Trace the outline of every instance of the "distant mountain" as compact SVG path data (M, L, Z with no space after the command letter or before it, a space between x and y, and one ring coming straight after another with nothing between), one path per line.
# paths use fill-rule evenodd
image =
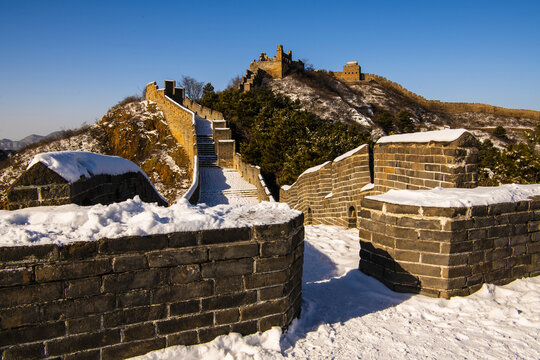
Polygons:
M13 151L19 150L24 147L28 145L39 141L45 138L50 138L55 137L62 133L61 131L56 131L44 136L34 134L27 136L19 141L7 139L0 139L0 150L15 150Z

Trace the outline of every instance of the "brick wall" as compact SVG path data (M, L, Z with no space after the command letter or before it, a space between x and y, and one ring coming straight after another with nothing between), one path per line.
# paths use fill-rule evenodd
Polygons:
M251 184L256 185L258 192L258 201L275 201L268 188L261 174L260 167L249 164L243 161L242 156L238 153L234 154L233 164L234 168L241 174L243 178Z
M24 172L10 187L7 194L9 211L28 207L61 205L72 203L80 205L109 204L130 199L137 195L145 202L156 202L160 205L167 206L167 202L162 199L145 175L132 172L119 175L95 175L88 178L83 177L79 180L70 184L59 175L39 162Z
M466 295L478 290L484 283L504 284L521 277L540 275L540 196L527 201L480 206L451 208L398 205L364 198L359 216L360 254L360 270L377 278L395 291L416 292L427 295L447 298L451 296Z
M48 245L0 248L0 359L60 358L109 359L126 358L173 345L202 343L232 331L247 334L266 330L273 326L286 327L300 312L304 232L302 215L284 224L189 232L73 243L64 246Z
M172 134L178 142L185 150L191 163L191 167L193 170L193 160L195 155L197 155L196 138L196 132L193 112L186 108L170 97L166 96L164 89L158 89L157 84L153 82L146 85L146 100L150 100L156 102L161 111L163 111L164 115Z
M462 188L477 187L477 149L473 145L476 140L470 133L464 133L458 140L448 142L410 143L401 142L397 143L377 143L374 147L374 173L375 189L379 192L384 193L391 189L409 189L413 190L430 189L437 187Z
M359 208L361 198L370 192L362 191L363 187L370 183L369 156L369 149L367 145L363 145L352 152L349 156L341 157L311 169L300 176L294 184L289 187L282 187L280 191L280 201L287 203L294 209L302 211L305 215L306 224L324 224L356 227L356 214Z

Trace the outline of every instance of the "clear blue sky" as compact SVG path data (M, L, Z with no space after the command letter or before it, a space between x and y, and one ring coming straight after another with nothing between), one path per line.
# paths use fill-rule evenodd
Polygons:
M540 109L540 1L292 1L105 1L0 1L0 138L19 139L32 133L46 134L55 130L72 128L101 119L106 110L126 96L140 93L147 82L158 81L161 87L164 79L178 79L184 74L212 84L222 90L233 76L243 74L251 61L262 51L274 56L277 44L284 44L285 51L292 50L294 58L306 59L317 68L338 71L347 60L358 60L364 72L382 75L427 98L448 101L479 102L514 108Z

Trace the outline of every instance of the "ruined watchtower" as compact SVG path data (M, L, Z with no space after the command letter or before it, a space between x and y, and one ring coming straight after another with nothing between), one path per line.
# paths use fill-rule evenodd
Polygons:
M363 80L363 77L361 71L361 67L359 66L357 61L347 61L346 65L343 66L343 71L341 72L334 72L335 77L342 81L356 81Z
M296 61L292 60L292 50L284 54L283 45L278 45L276 55L275 57L268 57L264 52L260 54L258 59L251 62L249 70L245 71L247 72L238 88L244 91L249 91L254 85L258 85L264 76L269 76L273 78L282 78L290 74L304 70L304 63L299 60Z

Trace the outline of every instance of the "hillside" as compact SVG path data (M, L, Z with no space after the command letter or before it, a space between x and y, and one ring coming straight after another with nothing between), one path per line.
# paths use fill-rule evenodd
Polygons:
M59 131L56 131L45 136L33 134L28 136L18 141L9 139L0 139L0 150L19 150L29 145L48 138L54 138L58 136L63 132Z
M172 136L163 116L155 104L130 98L126 103L119 104L108 111L99 122L91 126L84 127L74 131L67 131L53 138L45 139L24 148L14 154L7 160L0 162L0 208L5 208L6 192L10 185L24 170L35 155L42 152L73 150L96 152L103 154L120 156L132 161L141 167L153 182L157 190L172 204L187 191L190 184L191 176L185 152L180 148Z
M490 139L497 147L504 148L511 142L525 142L523 130L533 130L540 121L540 111L506 109L489 105L477 104L447 103L427 100L380 76L365 74L368 80L345 83L338 80L326 71L307 71L290 75L281 79L265 79L264 84L273 90L294 99L298 99L306 110L314 113L322 119L354 123L373 128L372 139L375 140L384 134L382 127L377 123L377 114L388 113L394 116L404 110L410 113L416 131L429 130L444 128L467 128L481 139ZM507 132L508 141L492 135L497 126L503 126Z

